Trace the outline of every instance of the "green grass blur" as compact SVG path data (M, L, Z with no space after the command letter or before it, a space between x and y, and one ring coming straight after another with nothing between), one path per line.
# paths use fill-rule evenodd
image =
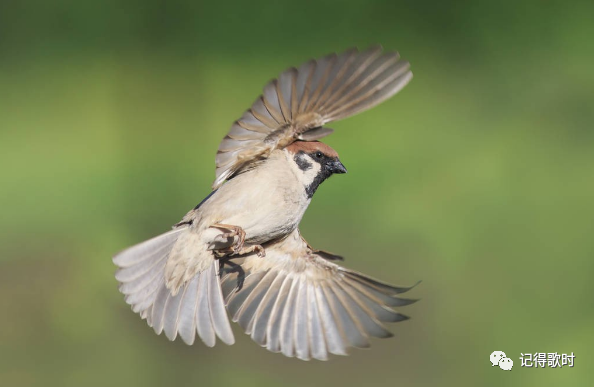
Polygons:
M27 0L0 3L0 360L0 386L335 386L585 386L593 376L589 363L594 355L594 281L594 138L593 3L552 1L456 2L337 1L217 2ZM218 142L270 79L289 66L352 46L366 47L378 43L410 60L415 78L400 94L373 110L330 126L337 132L325 141L337 150L350 173L332 178L320 188L302 223L302 232L312 245L347 256L345 265L394 284L408 285L423 280L409 295L422 301L401 310L413 319L391 326L396 338L373 341L371 350L352 350L350 357L334 357L328 362L304 362L262 350L236 328L237 345L208 348L199 343L191 347L156 335L127 307L117 289L111 256L123 248L167 230L210 191ZM521 352L575 352L575 368L543 369L520 368ZM511 373L490 367L489 353L502 349L515 363Z

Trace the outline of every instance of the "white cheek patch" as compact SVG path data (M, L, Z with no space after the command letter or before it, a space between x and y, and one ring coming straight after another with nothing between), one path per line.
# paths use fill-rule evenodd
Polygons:
M300 171L303 173L304 177L304 185L308 186L312 184L313 183L315 178L317 177L321 170L321 165L318 163L312 160L309 156L304 156L307 157L310 161L312 165L313 166L305 171Z
M301 180L304 186L308 186L312 184L320 172L321 166L318 162L314 161L310 156L304 153L296 155L293 163L291 163L295 171L298 176L302 176Z

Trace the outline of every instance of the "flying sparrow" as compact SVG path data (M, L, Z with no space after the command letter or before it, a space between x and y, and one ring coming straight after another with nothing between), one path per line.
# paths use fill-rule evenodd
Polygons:
M118 267L116 278L127 303L159 334L163 331L171 341L179 335L186 344L193 344L197 335L207 346L213 346L218 336L226 345L235 343L226 309L256 342L270 350L304 359L327 359L328 353L345 354L348 346L363 347L369 346L368 337L387 337L391 335L381 323L399 321L407 318L390 308L413 302L395 296L409 289L388 285L356 272L343 268L331 261L341 258L313 248L301 237L298 226L316 190L330 175L347 173L335 150L317 140L332 133L326 123L350 116L375 106L396 93L412 79L408 62L400 60L398 53L383 53L380 46L361 52L355 49L306 62L299 69L290 68L266 86L263 93L243 116L235 122L221 143L216 158L216 176L211 193L166 233L122 251L112 259Z

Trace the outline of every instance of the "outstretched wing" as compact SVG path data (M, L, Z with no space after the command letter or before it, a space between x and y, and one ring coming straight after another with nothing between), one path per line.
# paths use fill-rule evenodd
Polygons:
M267 157L272 150L285 147L298 139L312 141L326 136L332 133L331 129L321 127L326 123L357 114L382 102L396 93L406 85L412 77L408 62L400 59L398 52L382 53L382 48L378 46L361 52L354 48L339 54L332 54L317 60L310 60L297 68L290 68L268 84L261 95L244 115L234 123L220 145L216 157L216 179L212 186L214 190L244 166L252 161Z
M369 347L369 337L390 337L391 333L384 327L383 322L397 322L408 318L390 307L404 306L415 301L395 296L410 289L392 286L334 264L311 250L296 230L284 240L265 246L266 257L249 256L232 270L226 272L222 280L222 287L227 307L233 321L238 322L254 341L272 351L306 360L312 358L326 361L328 353L346 355L348 347Z

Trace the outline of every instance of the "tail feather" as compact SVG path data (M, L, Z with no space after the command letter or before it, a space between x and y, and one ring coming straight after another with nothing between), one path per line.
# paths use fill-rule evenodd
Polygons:
M200 280L197 313L196 311L197 330L199 335L207 346L212 347L215 343L215 334L209 309L208 292L208 280L206 276L200 275Z
M197 330L196 323L196 314L198 298L198 291L200 276L196 275L190 282L185 289L186 294L184 300L188 307L180 309L178 327L177 329L182 340L188 345L192 345L194 342Z
M211 322L217 336L225 343L229 345L234 344L234 336L232 332L225 306L220 282L218 261L216 259L210 269L210 273L207 278L208 280L208 295L210 308Z
M177 239L180 233L186 230L186 228L178 228L133 246L117 254L113 259L113 261L120 269L127 268L149 259L156 254L165 250L167 254ZM135 266L139 269L143 266Z
M218 274L218 261L213 258L211 264L204 270L195 274L174 294L166 285L166 266L169 256L180 236L187 231L187 227L182 227L156 237L125 250L114 257L113 261L118 267L115 278L120 282L119 289L125 296L126 301L154 330L158 334L164 332L169 340L175 340L178 334L187 345L194 344L196 333L207 346L215 346L217 336L226 344L234 344L234 338L226 312Z

